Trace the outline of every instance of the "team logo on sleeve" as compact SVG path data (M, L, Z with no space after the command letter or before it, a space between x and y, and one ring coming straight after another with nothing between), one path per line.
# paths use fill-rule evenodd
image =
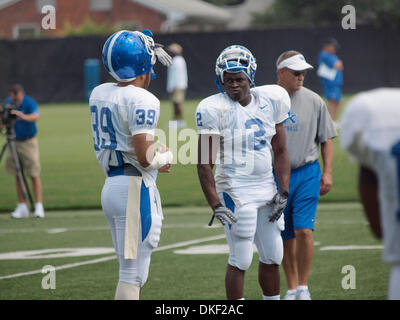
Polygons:
M284 121L284 126L287 131L291 131L296 132L298 131L297 116L297 114L289 112L288 114L288 118Z

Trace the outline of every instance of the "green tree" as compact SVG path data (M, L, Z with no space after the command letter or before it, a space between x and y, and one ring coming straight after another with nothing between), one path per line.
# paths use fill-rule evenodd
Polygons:
M97 24L87 16L84 21L81 25L76 27L72 26L68 20L64 24L64 28L61 35L68 37L69 36L75 36L98 35L110 35L116 31L116 27L111 25L106 22L99 24Z
M268 26L316 26L339 25L344 15L341 11L343 6L348 5L354 6L356 13L356 18L357 24L368 24L383 27L400 28L400 0L299 0L276 0L272 6L262 13L256 13L252 22L253 26L263 27Z

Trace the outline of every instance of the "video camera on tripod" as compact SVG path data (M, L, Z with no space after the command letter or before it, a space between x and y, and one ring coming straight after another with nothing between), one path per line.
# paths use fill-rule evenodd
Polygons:
M0 152L0 163L7 146L8 144L9 149L16 170L17 176L21 189L25 201L29 200L33 211L34 206L32 196L29 189L17 151L16 144L15 145L16 137L14 127L15 121L17 120L17 116L10 111L20 108L13 102L9 102L3 104L0 108L0 125L2 124L6 129L6 137L7 141L2 148ZM0 134L2 131L2 126L0 126Z
M4 103L0 108L0 122L8 128L12 128L17 118L16 115L12 114L11 112L12 110L16 110L19 108L18 107L15 103L11 102L7 103Z

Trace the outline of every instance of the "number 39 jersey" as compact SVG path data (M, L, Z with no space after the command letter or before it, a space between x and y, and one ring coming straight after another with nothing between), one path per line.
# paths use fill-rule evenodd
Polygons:
M228 192L237 205L260 200L270 200L276 191L272 168L272 150L271 141L276 132L275 125L281 123L287 118L290 107L290 97L285 89L277 85L267 85L251 89L252 100L249 105L244 107L231 99L225 94L216 94L201 101L196 112L196 121L199 134L210 134L220 136L219 154L217 155L215 179L217 192Z
M142 172L144 183L148 186L155 185L155 181L157 176L157 170L149 171L143 170L138 161L133 143L133 136L139 134L147 133L153 135L158 122L160 111L160 102L153 94L142 88L131 85L124 87L117 86L117 83L105 83L94 88L90 96L89 100L94 147L97 159L106 174L109 169L109 165L119 165L123 162L132 164ZM120 153L115 153L115 151L120 151ZM118 155L122 155L122 160Z

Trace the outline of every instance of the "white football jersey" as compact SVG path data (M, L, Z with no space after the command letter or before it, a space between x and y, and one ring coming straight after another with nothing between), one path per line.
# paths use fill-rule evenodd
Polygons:
M379 188L379 197L382 227L385 247L384 256L385 261L392 263L400 263L400 147L400 89L390 88L380 88L358 94L349 101L343 115L341 125L341 144L343 148L347 149L351 156L362 165L369 168L375 172L378 180Z
M287 118L290 107L290 97L285 89L277 85L267 85L251 89L252 101L245 107L232 100L225 94L216 94L201 101L196 112L196 121L199 134L212 134L220 136L220 144L219 153L217 157L215 177L217 192L228 192L237 205L260 200L270 200L276 191L272 168L272 150L271 141L276 132L275 125L282 122Z
M98 160L106 175L110 165L118 166L118 154L114 151L120 151L124 162L134 165L143 175L143 180L147 187L155 184L158 170L146 171L140 166L137 158L133 144L133 136L137 134L147 133L153 135L158 122L160 111L160 102L153 94L142 88L131 85L124 87L117 86L117 83L105 83L94 88L90 96L89 102L91 115L91 121L95 152Z

